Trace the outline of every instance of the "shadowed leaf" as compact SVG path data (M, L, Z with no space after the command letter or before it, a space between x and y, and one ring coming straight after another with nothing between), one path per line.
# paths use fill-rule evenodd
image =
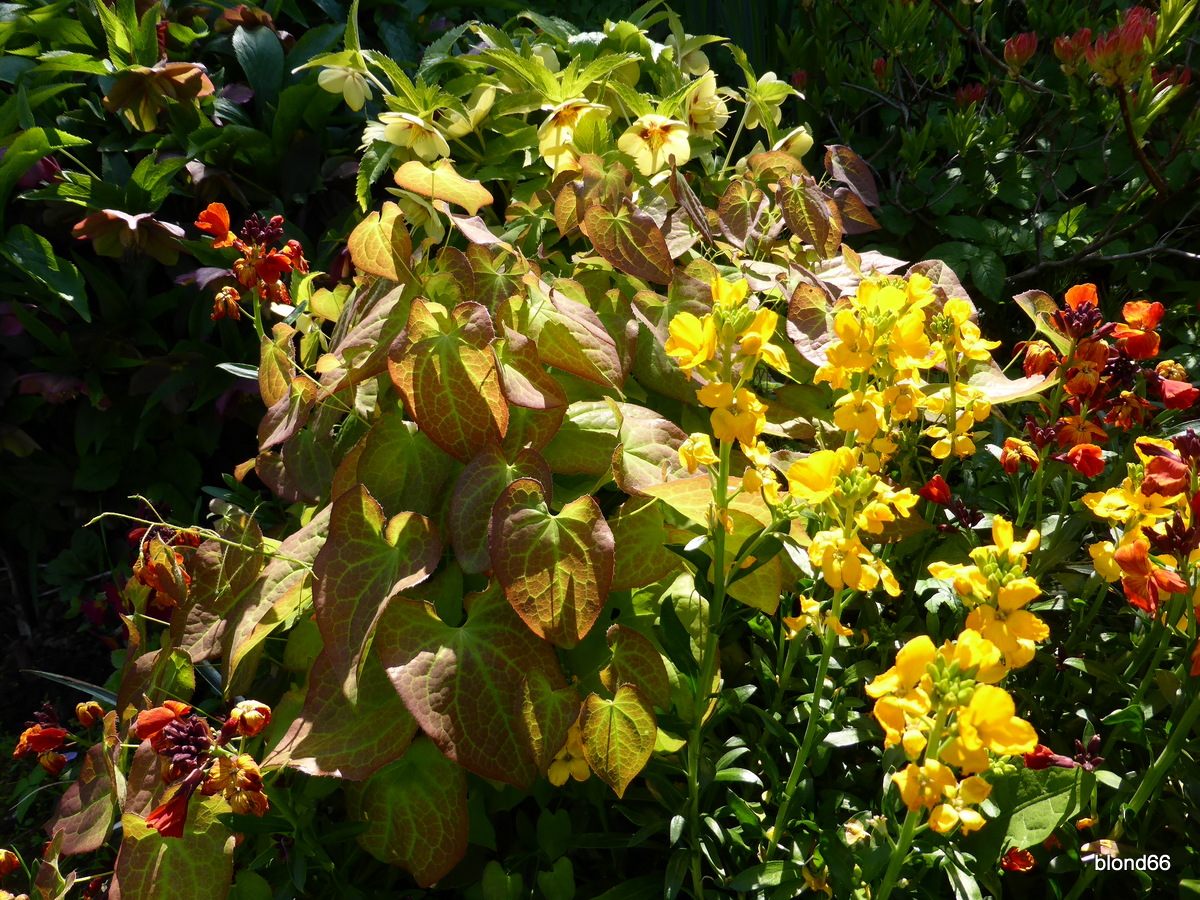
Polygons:
M843 232L841 218L835 201L824 194L814 180L807 176L790 176L780 181L779 203L786 223L790 230L806 243L811 244L822 259L828 259L835 255L840 245Z
M621 684L634 684L654 706L666 710L670 705L670 685L661 654L649 639L632 628L618 624L610 627L606 637L612 653L612 661L600 674L601 681L607 689L615 694Z
M147 824L141 816L129 813L122 817L123 837L109 894L110 900L222 900L228 893L233 871L233 854L236 836L217 820L217 816L229 812L230 808L220 794L208 797L198 793L189 802L187 823L182 838L165 838Z
M825 159L825 168L831 177L847 185L865 205L879 207L879 199L874 178L866 162L847 146L841 145L827 145Z

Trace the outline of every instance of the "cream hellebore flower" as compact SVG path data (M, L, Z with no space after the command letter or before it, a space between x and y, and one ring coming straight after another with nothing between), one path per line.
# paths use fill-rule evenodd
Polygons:
M366 100L372 99L372 91L364 73L356 69L344 66L323 67L318 76L318 85L328 92L342 95L348 106L355 111L361 110Z
M418 117L408 113L385 112L380 115L380 121L384 127L381 138L400 147L410 149L420 159L427 162L450 155L450 149L446 140L437 128Z
M799 159L810 150L813 145L813 138L806 126L800 125L782 138L771 149L775 151L782 151Z
M680 56L680 52L682 45L687 43L694 36L685 34L682 41L674 33L666 38L666 46L672 48L681 70L688 75L699 76L709 71L709 61L705 53L698 49L694 49Z
M759 79L755 88L751 93L758 98L758 103L750 103L747 96L748 102L745 121L745 129L753 129L763 124L760 114L760 105L770 111L774 124L778 125L782 118L781 106L784 99L793 92L789 86L781 82L774 72L768 71Z
M482 84L477 86L465 104L469 114L465 117L454 110L445 110L445 121L440 123L442 132L450 139L460 138L475 131L490 111L494 103L496 92L496 85Z
M545 44L537 44L531 48L533 55L540 60L551 73L557 73L561 70L561 65L556 52L553 48Z
M552 107L542 107L550 112L538 131L539 153L556 175L561 171L574 168L579 156L571 145L575 130L583 121L592 116L607 117L610 111L609 107L594 103L581 96Z
M688 124L692 132L704 138L710 138L721 129L730 117L727 105L718 91L714 74L710 70L695 81L687 103Z
M617 140L618 149L632 157L641 173L648 176L668 167L670 158L674 157L675 164L680 167L690 159L690 147L688 141L689 127L682 122L654 114L647 114L637 119Z

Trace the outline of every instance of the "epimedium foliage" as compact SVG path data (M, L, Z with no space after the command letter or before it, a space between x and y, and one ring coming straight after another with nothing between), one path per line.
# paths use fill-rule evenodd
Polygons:
M753 72L733 47L746 88L723 86L695 53L722 39L689 37L675 16L649 7L594 34L533 14L504 31L481 23L450 32L412 74L359 42L353 10L342 48L312 61L318 87L369 113L358 188L365 215L349 235L350 284L294 283L295 315L270 325L269 306L304 256L280 243L279 224L210 204L195 222L234 273L211 313L256 328L263 415L255 455L235 471L262 482L290 511L282 529L264 528L256 509L222 501L211 530L149 523L126 595L129 644L122 672L75 716L92 741L45 712L22 733L17 752L69 780L36 879L45 896L66 897L77 879L63 858L98 854L90 891L142 897L368 894L401 886L491 897L795 895L802 890L883 898L900 889L974 895L1053 857L1059 873L1132 840L1195 865L1179 828L1195 811L1172 786L1195 774L1180 751L1197 718L1197 449L1182 416L1198 399L1185 366L1160 357L1162 304L1131 302L1109 323L1094 286L1015 298L1037 329L1015 378L1000 369L970 296L944 262L907 263L845 242L875 228L880 199L870 167L843 144L814 155L805 129L782 130L775 112L793 88ZM374 209L373 182L395 195ZM1074 879L1078 897L1096 873Z

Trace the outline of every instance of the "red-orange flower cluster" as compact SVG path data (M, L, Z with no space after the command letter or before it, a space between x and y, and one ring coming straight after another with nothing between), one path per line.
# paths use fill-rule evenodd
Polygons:
M288 240L281 249L274 246L283 236L283 217L276 216L266 220L254 213L245 220L239 233L233 232L228 210L223 204L214 202L202 211L194 224L201 231L212 236L214 248L234 247L242 254L231 267L239 284L256 293L262 302L290 303L290 294L285 278L293 272L308 273L308 264L299 241ZM240 298L235 289L228 288L218 293L212 319L228 317L238 319L237 304Z

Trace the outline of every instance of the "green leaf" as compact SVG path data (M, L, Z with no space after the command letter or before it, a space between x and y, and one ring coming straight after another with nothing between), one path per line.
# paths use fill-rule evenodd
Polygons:
M468 818L466 802L466 779L463 769L445 757L431 741L422 736L416 739L401 758L379 770L364 783L349 790L347 800L352 819L368 822L367 828L357 839L359 844L378 860L404 868L411 873L420 887L427 888L444 877L465 856L468 840Z
M635 685L655 707L665 710L670 707L670 686L666 669L659 652L650 640L634 629L620 624L614 624L609 628L606 637L613 656L610 665L600 672L601 681L610 692L616 693L620 685L626 683Z
M377 628L375 646L397 691L416 720L446 756L479 775L527 789L541 773L521 717L514 713L524 705L526 681L538 672L552 692L560 692L567 687L552 647L535 636L514 612L495 581L485 591L465 597L466 621L461 627L449 627L435 616L431 606L397 597L388 607ZM560 702L567 707L570 698L565 695Z
M679 458L679 448L687 438L686 433L667 418L623 416L617 437L620 442L613 453L612 466L617 485L628 494L635 496L646 496L645 489L671 481L687 473Z
M465 467L454 488L448 522L452 544L464 573L480 573L492 567L488 546L488 531L493 507L505 489L518 478L533 478L549 489L553 483L551 473L544 459L533 450L522 450L510 465L499 445L492 440Z
M86 323L91 321L86 287L83 279L74 265L56 256L49 242L26 225L17 225L10 229L0 247L0 254L16 267L54 295L66 301Z
M634 589L655 583L679 567L679 558L664 548L670 541L660 505L648 498L634 498L625 502L608 521L614 542L614 573L611 590L618 591Z
M751 867L734 876L729 885L733 891L750 891L761 888L778 886L787 883L803 881L803 871L801 866L792 861L776 860Z
M350 473L345 473L351 485L356 481L362 484L378 502L385 512L395 513L409 511L435 518L439 516L444 503L443 488L454 464L451 459L411 422L405 421L399 412L389 412L380 417L362 441L361 448Z
M238 26L232 36L232 44L237 58L255 95L255 100L260 111L275 106L278 100L284 75L284 52L279 38L274 31L264 26L249 28Z
M221 795L207 797L197 793L189 803L187 823L182 838L166 838L146 824L143 817L129 812L122 817L123 837L109 894L110 900L219 900L227 894L232 877L235 834L218 821L217 816L230 810Z
M586 700L579 718L584 754L589 765L614 791L620 799L649 759L654 747L657 731L656 719L650 703L642 692L632 684L621 684L612 700L606 700L593 693Z
M490 438L499 441L507 431L509 410L499 385L499 367L490 345L495 335L487 309L476 303L462 303L450 314L436 313L419 299L413 302L408 321L408 342L398 358L389 361L393 381L402 393L414 419L436 444L461 462L468 462Z
M316 619L324 641L325 650L349 701L357 703L359 674L365 664L374 630L390 598L426 580L436 567L442 548L432 522L419 514L404 511L387 520L379 504L361 484L337 497L331 511L328 539L313 563L315 584L313 596Z
M402 756L419 727L391 684L378 660L372 656L364 666L359 686L359 699L356 705L348 704L327 652L322 652L313 663L302 710L278 743L263 760L264 768L285 765L315 776L331 776L358 782Z
M577 720L580 709L579 693L571 686L559 687L542 672L534 671L522 682L519 707L516 711L524 740L531 750L538 771L546 772L556 755L566 744L570 727Z
M446 201L462 207L472 216L477 215L480 207L493 204L493 196L480 182L463 178L456 171L452 162L447 158L438 161L431 167L418 160L411 160L403 164L394 175L395 185L429 199Z
M618 387L624 383L626 374L615 342L594 310L586 302L587 296L580 284L560 278L547 293L542 282L529 283L529 300L516 310L515 330L527 335L535 342L541 363L559 368L604 387Z
M602 206L594 205L587 209L580 227L602 257L620 271L644 280L662 284L670 282L673 263L662 232L649 215L628 204L614 213Z
M521 477L508 486L494 505L489 535L489 547L493 569L510 603L533 632L561 647L572 648L587 634L598 617L608 594L613 572L613 541L611 532L594 498L585 495L565 505L556 516L549 510L543 486L536 480Z

